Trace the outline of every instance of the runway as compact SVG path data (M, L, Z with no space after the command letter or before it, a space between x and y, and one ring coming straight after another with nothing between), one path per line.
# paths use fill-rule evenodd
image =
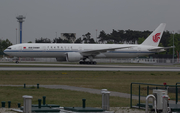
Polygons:
M176 66L147 66L141 65L135 66L131 66L125 65L127 66L119 65L87 65L69 64L36 64L38 63L32 64L25 63L20 64L10 63L0 63L0 71L176 71L176 72L180 71L180 67Z

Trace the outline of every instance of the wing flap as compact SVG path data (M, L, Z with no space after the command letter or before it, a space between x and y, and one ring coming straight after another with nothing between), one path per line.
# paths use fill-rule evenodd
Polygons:
M109 51L113 51L117 49L121 49L133 47L131 46L126 46L124 47L111 48L103 49L98 49L94 50L82 51L81 54L83 55L87 55L87 56L91 55L95 55Z

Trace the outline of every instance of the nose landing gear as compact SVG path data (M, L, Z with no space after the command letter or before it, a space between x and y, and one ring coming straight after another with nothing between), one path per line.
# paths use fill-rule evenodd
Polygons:
M79 64L92 64L96 65L98 63L95 61L80 61Z
M91 56L87 56L89 57L85 57L78 63L81 64L89 64L92 65L90 64L94 65L92 64L96 65L98 63L95 61L93 61L93 58L95 57ZM86 61L86 59L89 59L89 61Z
M17 57L13 58L16 60L15 63L19 63L19 58Z

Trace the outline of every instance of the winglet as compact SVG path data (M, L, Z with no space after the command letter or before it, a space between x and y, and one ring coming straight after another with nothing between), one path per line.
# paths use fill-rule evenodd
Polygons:
M166 24L164 23L162 23L151 33L141 45L156 46L157 47L158 46L164 31Z

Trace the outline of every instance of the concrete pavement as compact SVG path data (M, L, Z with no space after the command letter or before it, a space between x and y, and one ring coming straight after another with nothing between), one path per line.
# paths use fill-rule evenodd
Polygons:
M64 85L39 85L39 87L49 88L52 89L62 89L76 91L86 92L94 94L101 94L101 90L97 89L87 88L79 87ZM130 98L130 94L118 92L110 91L110 96L113 96L125 98ZM1 86L8 86L21 87L19 86L25 87L22 85L0 85ZM133 94L132 99L134 99L138 100L138 96L134 96ZM28 87L34 86L36 85L25 85ZM145 100L145 97L141 97L142 100Z

